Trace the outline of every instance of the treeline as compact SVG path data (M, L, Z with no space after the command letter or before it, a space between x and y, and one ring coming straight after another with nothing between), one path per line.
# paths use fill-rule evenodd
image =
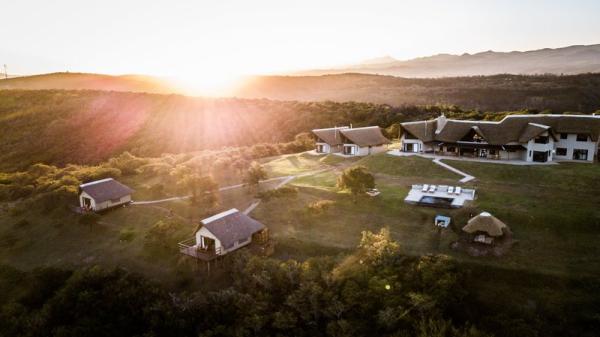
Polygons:
M24 273L6 266L0 269L0 335L7 336L284 336L489 336L469 323L455 318L468 292L464 290L465 276L450 258L442 256L408 257L400 255L398 244L390 239L388 231L377 233L365 232L357 252L338 264L333 258L316 258L301 262L290 260L286 262L238 254L228 265L232 279L231 285L223 290L192 293L173 293L134 274L121 270L106 270L96 267L70 271L47 268Z
M504 74L489 76L454 77L436 78L407 78L388 76L348 73L348 74L313 76L269 76L257 77L236 92L236 96L250 98L265 98L283 100L318 101L358 101L394 105L456 105L468 110L495 111L514 111L527 109L546 110L560 113L567 111L593 112L600 109L600 74L558 75L516 75Z
M343 125L363 126L372 125L387 127L402 122L436 117L443 112L455 118L494 118L497 113L485 113L477 111L465 111L454 105L400 106L351 102L314 102L310 103L235 99L208 99L171 95L92 91L63 91L55 90L33 91L8 91L0 91L0 171L26 170L32 164L40 163L61 166L69 164L81 165L97 164L127 151L139 157L157 157L166 153L175 154L196 151L244 147L265 144L263 148L272 154L292 152L295 136L315 128ZM289 143L289 148L283 148L281 143ZM273 152L272 146L279 147Z
M215 189L220 184L229 184L242 182L257 160L267 157L304 151L314 148L314 140L306 132L296 136L293 141L283 143L265 144L211 151L210 150L181 154L168 154L158 157L137 157L128 152L123 153L97 165L79 165L69 164L63 167L38 163L30 166L26 170L4 173L0 172L0 201L20 201L11 207L12 212L18 214L26 211L39 210L46 213L65 211L67 206L75 203L80 184L101 179L143 175L146 179L158 178L160 182L146 188L151 197L159 198L169 195L186 194L190 192L190 186L196 184L197 180L184 182L192 177L209 178ZM145 187L137 186L139 193Z

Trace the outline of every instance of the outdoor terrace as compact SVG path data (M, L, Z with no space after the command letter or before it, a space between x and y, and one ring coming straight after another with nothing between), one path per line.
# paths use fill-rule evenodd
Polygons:
M475 190L463 188L459 186L438 185L418 184L414 184L405 199L406 203L426 206L452 208L458 208L464 206L465 202L475 200Z

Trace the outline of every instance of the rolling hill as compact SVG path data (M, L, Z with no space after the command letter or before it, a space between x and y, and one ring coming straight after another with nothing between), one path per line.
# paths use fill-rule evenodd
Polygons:
M57 89L70 90L94 90L115 91L136 92L159 93L167 94L179 92L176 87L170 84L167 80L151 76L137 75L126 75L116 76L99 74L81 73L55 73L17 77L0 80L0 90L9 90L13 89L32 90Z
M472 54L465 53L461 55L441 54L402 61L394 59L388 56L367 61L360 64L330 69L311 70L300 72L295 75L317 75L351 73L357 73L387 75L415 78L448 77L506 74L523 74L527 75L542 74L577 74L593 72L600 72L600 44L594 45L577 45L554 49L548 48L529 51L496 52L488 51Z
M600 74L586 74L562 76L552 75L507 75L456 77L429 79L405 78L365 74L338 74L317 76L281 76L257 77L240 87L233 95L245 98L264 98L280 100L317 101L359 101L395 105L432 105L436 104L457 105L465 109L476 109L484 111L500 111L530 109L559 111L571 111L592 112L600 109Z
M431 79L409 78L364 74L338 74L317 76L260 76L248 78L236 87L228 96L251 99L265 99L312 102L317 101L335 101L339 102L352 101L394 105L456 105L468 110L476 109L484 111L510 111L526 109L547 110L558 112L570 111L593 112L600 109L600 74L584 74L563 76L551 75L507 75L456 77ZM122 91L167 94L175 93L186 94L165 80L149 76L116 76L93 74L69 73L57 73L0 80L0 90L11 89L39 90L44 89Z

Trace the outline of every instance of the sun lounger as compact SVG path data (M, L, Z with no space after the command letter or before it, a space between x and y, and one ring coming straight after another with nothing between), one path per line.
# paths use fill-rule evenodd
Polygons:
M449 194L453 194L454 192L454 188L453 186L449 186L447 192Z
M429 188L429 185L428 184L424 184L422 190L422 192L427 192Z
M429 188L428 192L432 193L436 191L437 186L435 185L431 185Z
M461 187L459 186L458 185L455 189L455 193L456 195L460 195L462 191Z

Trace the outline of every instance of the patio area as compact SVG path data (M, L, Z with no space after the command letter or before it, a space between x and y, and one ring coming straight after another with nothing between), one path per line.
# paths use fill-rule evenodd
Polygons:
M515 165L522 166L545 165L557 165L558 163L553 161L547 162L528 162L524 160L516 159L507 160L499 159L493 159L477 158L461 156L448 156L431 153L423 153L405 152L398 149L393 149L395 150L388 151L387 154L400 157L409 156L419 156L423 158L445 160L465 161L485 163L502 164Z
M475 190L463 188L459 186L438 185L418 184L414 184L405 199L405 203L425 206L447 208L458 208L463 206L467 201L471 201L475 199Z

